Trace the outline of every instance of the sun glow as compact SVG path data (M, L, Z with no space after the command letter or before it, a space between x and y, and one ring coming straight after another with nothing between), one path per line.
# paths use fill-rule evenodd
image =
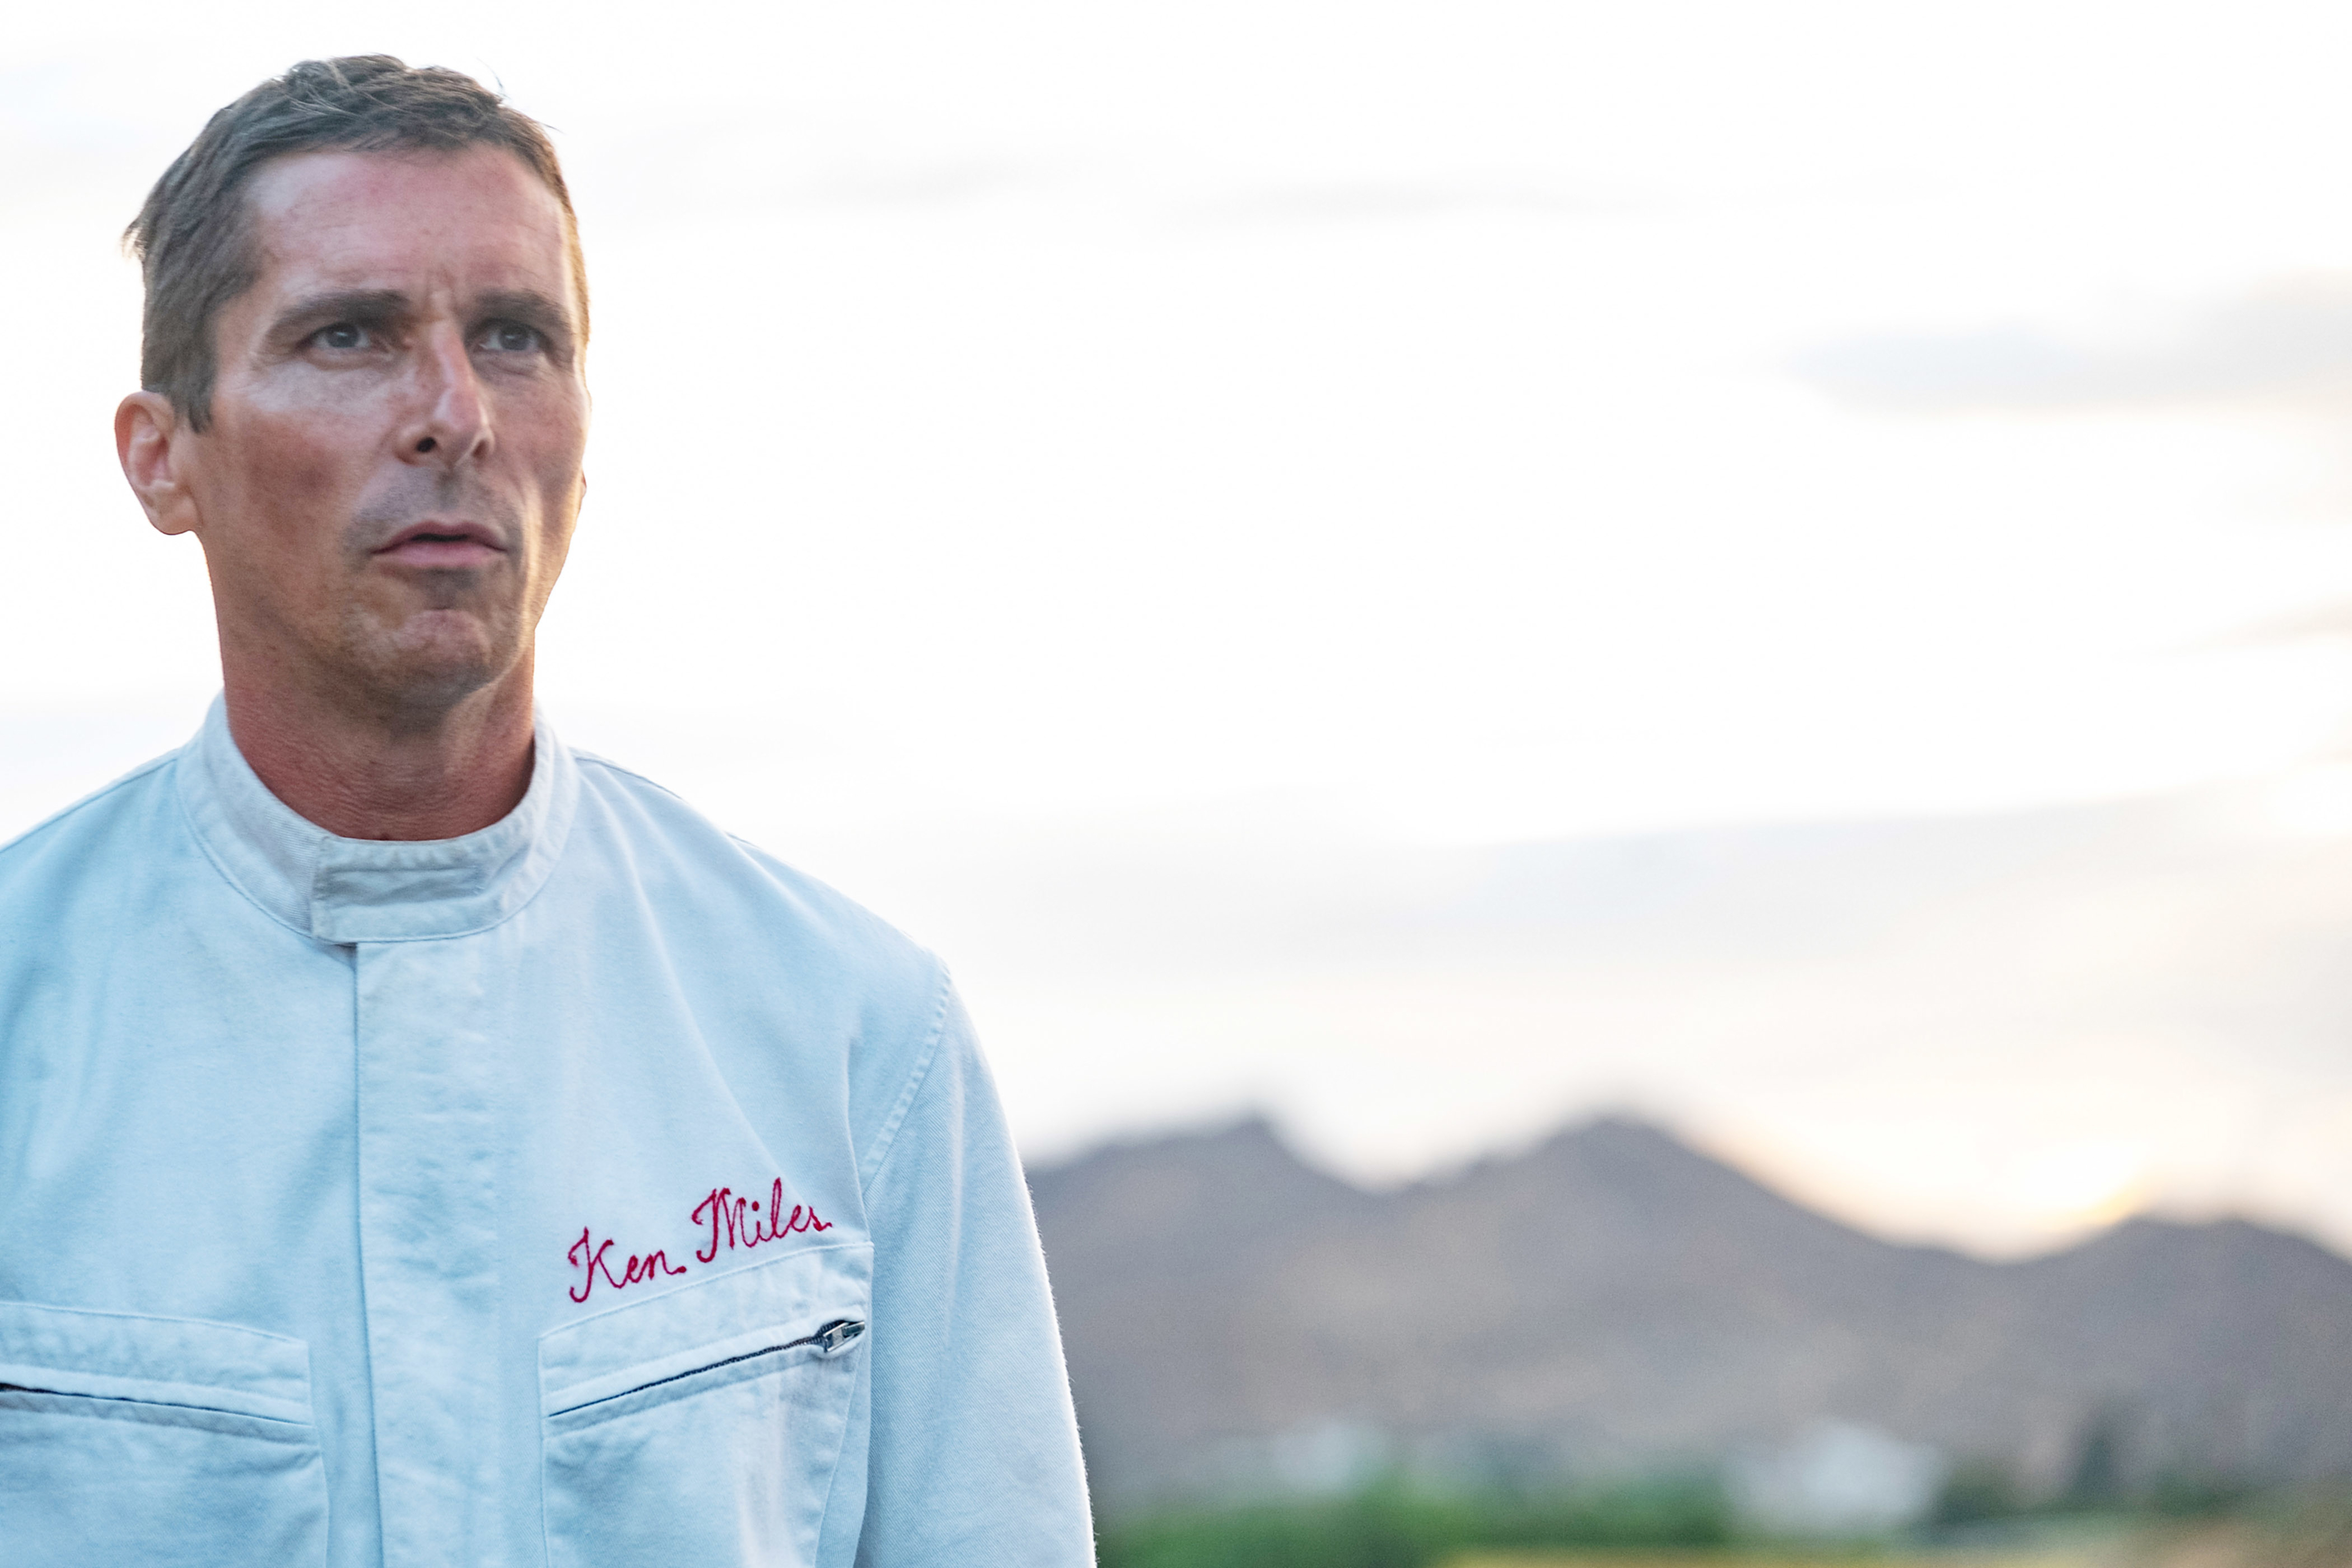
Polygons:
M2056 1148L2017 1161L2004 1183L2003 1198L2051 1234L2095 1228L2119 1221L2142 1207L2147 1197L2143 1150L2121 1143L2095 1142Z

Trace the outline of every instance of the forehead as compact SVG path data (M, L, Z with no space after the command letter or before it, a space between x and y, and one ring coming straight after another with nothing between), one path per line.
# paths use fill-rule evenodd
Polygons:
M261 272L258 289L332 287L421 289L532 287L568 300L572 294L571 259L564 213L551 192L520 159L501 147L475 146L450 152L310 152L277 160L257 172L246 191Z

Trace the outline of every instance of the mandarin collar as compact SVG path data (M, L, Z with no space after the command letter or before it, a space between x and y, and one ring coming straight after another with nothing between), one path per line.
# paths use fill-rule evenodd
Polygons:
M226 877L273 918L320 941L337 944L435 939L479 932L509 918L539 892L558 862L575 811L579 789L578 765L541 713L535 713L533 775L524 798L504 819L471 834L436 841L372 841L339 837L311 823L277 798L246 762L230 732L224 698L216 696L197 736L178 753L175 768L179 796L204 850Z

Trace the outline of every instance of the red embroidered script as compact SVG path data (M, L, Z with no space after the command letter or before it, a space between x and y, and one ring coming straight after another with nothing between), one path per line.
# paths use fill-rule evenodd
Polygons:
M810 1207L796 1204L784 1212L782 1181L778 1177L772 1185L763 1215L761 1201L736 1197L730 1187L715 1188L690 1212L689 1220L698 1228L707 1222L710 1229L706 1247L694 1252L695 1260L709 1264L716 1260L721 1248L751 1249L800 1232L821 1232L833 1228ZM614 1291L657 1278L687 1274L687 1266L670 1263L664 1249L628 1256L616 1272L608 1256L617 1244L616 1239L594 1239L592 1228L585 1226L565 1257L582 1277L566 1293L574 1303L586 1303L600 1281Z
M749 1249L798 1232L828 1230L832 1225L818 1218L814 1208L795 1204L787 1217L783 1212L781 1178L774 1181L765 1217L761 1216L761 1202L735 1197L731 1188L716 1188L695 1208L689 1218L699 1226L707 1216L710 1230L707 1247L697 1250L694 1258L707 1263L715 1260L722 1242L730 1250L740 1246Z
M573 1302L586 1302L600 1277L614 1290L663 1275L681 1275L688 1271L684 1266L671 1265L661 1249L643 1256L628 1255L619 1276L611 1270L607 1254L617 1243L613 1238L593 1244L591 1228L584 1227L580 1238L567 1252L567 1260L583 1271L583 1282L567 1292Z

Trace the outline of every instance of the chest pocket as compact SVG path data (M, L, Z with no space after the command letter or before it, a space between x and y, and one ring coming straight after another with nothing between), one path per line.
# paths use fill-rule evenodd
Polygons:
M12 1568L80 1568L101 1562L184 1568L247 1562L313 1566L326 1562L328 1500L322 1458L311 1415L308 1350L303 1342L226 1324L0 1302L0 1554Z
M638 1564L803 1565L814 1563L827 1496L843 1444L869 1309L870 1246L805 1249L552 1330L540 1340L544 1519L551 1568L635 1568Z

